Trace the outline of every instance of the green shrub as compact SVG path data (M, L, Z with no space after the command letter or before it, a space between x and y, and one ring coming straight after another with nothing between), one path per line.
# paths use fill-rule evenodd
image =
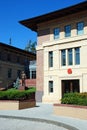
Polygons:
M70 104L79 105L83 105L87 106L87 93L67 93L63 95L65 96L61 99L61 103L66 104Z
M20 100L31 99L35 99L35 93L36 89L34 88L30 88L27 90L25 90L21 91L13 88L14 89L10 89L5 91L0 91L0 100Z

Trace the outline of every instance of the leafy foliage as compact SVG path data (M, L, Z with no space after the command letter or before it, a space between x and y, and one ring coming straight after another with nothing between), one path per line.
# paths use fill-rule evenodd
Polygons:
M67 93L63 95L65 96L61 99L61 103L66 104L70 104L79 105L83 105L87 106L87 93Z
M21 91L14 88L13 89L9 89L5 91L0 91L0 100L22 100L31 99L35 99L35 93L36 89L34 88L30 88L27 90Z
M27 45L26 44L25 50L29 52L36 53L36 45L37 43L36 42L32 42L30 39Z

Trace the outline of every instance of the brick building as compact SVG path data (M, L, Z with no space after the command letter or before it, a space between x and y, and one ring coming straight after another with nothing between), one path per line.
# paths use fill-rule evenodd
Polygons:
M37 93L36 97L38 101L42 100L44 102L59 102L60 104L60 100L65 92L87 92L87 62L86 58L87 52L87 1L86 1L70 7L69 7L53 12L43 15L28 19L21 21L20 22L20 23L34 31L37 32L37 83Z
M0 87L8 87L18 78L16 77L20 77L22 69L23 70L24 70L29 73L29 61L36 60L36 55L32 53L24 51L25 50L19 49L18 48L5 44L0 42Z

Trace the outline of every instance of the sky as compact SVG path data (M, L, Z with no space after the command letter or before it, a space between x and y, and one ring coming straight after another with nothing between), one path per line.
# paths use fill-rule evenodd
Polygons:
M11 38L11 45L21 49L24 49L27 44L29 41L30 39L33 42L37 41L37 36L36 32L32 31L28 28L25 27L19 23L19 21L34 17L51 12L64 8L77 4L81 2L83 2L86 0L0 0L0 42L2 42L6 44L9 44Z

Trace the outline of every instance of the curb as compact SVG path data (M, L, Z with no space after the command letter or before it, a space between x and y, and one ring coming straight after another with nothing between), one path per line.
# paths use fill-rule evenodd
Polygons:
M12 119L16 119L23 120L32 121L44 123L51 124L65 128L69 130L79 130L79 129L69 125L65 124L64 123L55 121L43 119L38 118L34 118L22 117L12 116L4 115L0 115L0 118L5 118Z

